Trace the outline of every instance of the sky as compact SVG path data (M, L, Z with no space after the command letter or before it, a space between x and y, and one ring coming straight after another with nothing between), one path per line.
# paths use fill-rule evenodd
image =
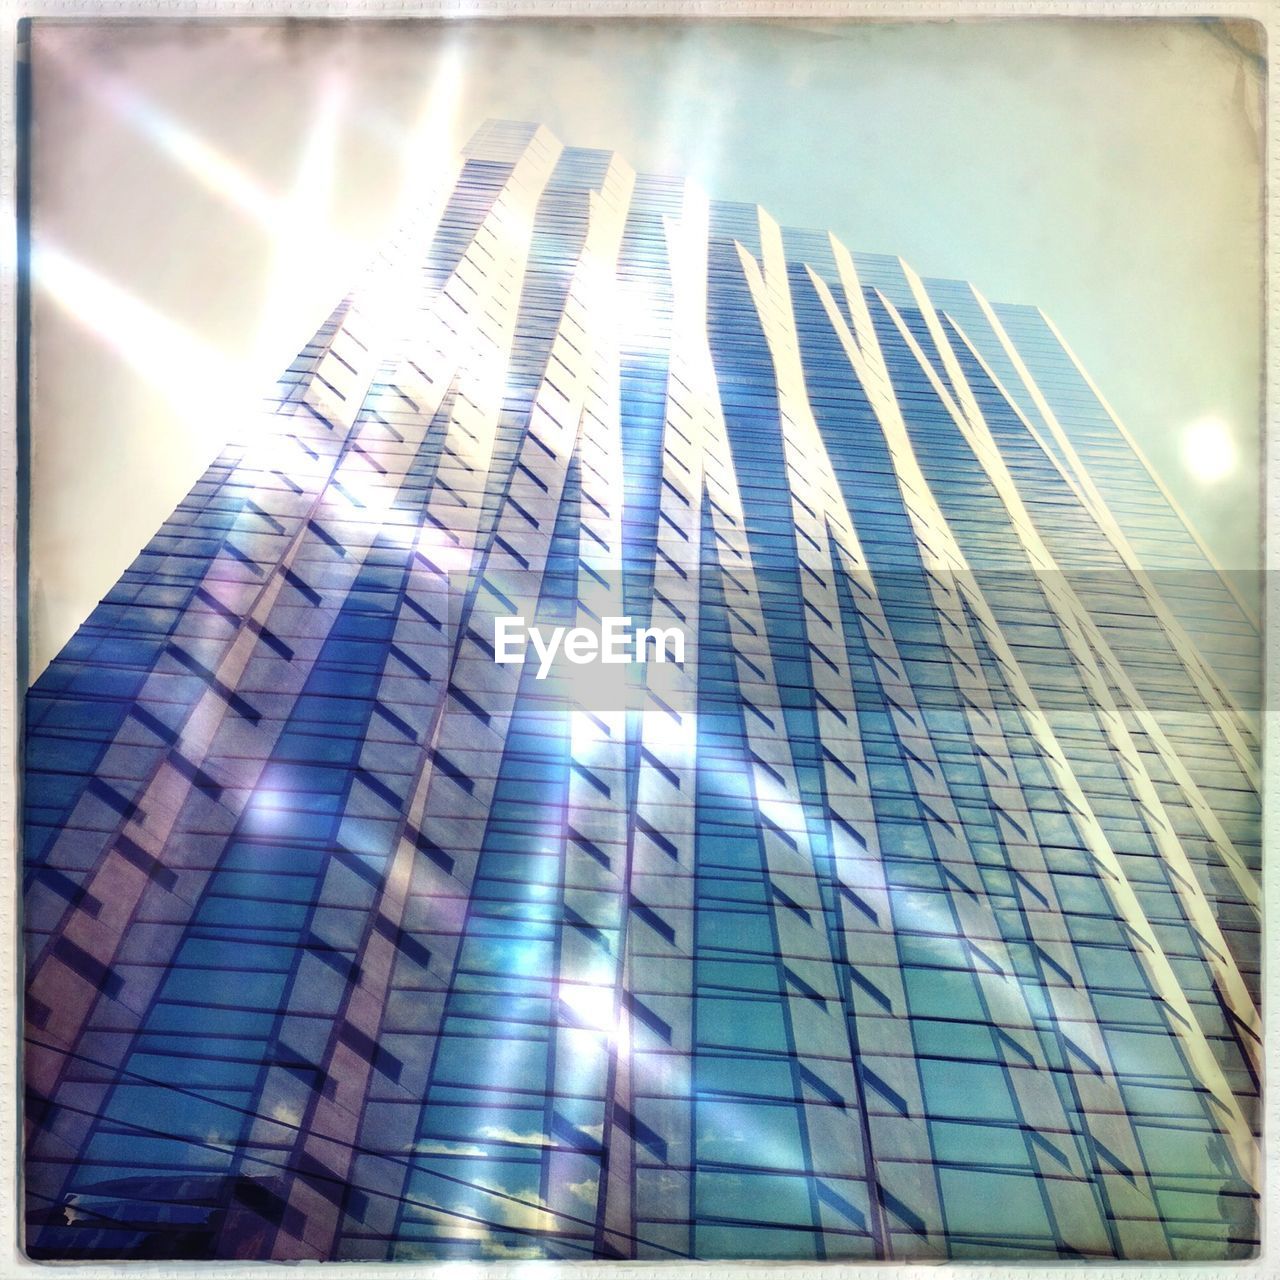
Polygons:
M1259 565L1262 224L1261 94L1264 68L1248 23L1047 19L897 23L867 22L505 19L482 21L36 24L32 44L32 350L29 673L33 679L87 616L336 303L432 169L489 116L543 121L565 144L616 149L639 170L690 175L715 198L760 202L783 225L830 228L854 250L900 254L923 275L968 278L993 301L1037 304L1053 319L1223 566L1249 570Z

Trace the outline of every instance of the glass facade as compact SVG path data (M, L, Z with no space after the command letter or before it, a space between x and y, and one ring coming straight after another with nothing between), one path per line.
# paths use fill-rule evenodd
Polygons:
M25 750L26 1248L37 1259L1231 1259L1256 1250L1259 1105L1259 630L1058 334L1038 310L990 305L966 283L921 279L899 259L852 253L833 236L780 228L760 207L710 201L683 180L637 174L615 154L566 147L537 125L488 121L417 217L390 243L278 383L261 425L216 461L28 694ZM631 665L603 692L495 659L494 620L513 616L564 627L615 617L688 635L682 660Z

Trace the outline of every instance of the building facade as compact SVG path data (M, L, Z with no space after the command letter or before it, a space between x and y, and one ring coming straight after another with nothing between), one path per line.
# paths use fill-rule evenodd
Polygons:
M616 154L567 147L536 125L490 121L281 379L260 425L218 458L30 692L26 720L26 1247L35 1258L440 1259L1221 1259L1249 1255L1258 1242L1258 628L1048 320L815 232L783 230L760 207L711 201L681 179L638 175ZM589 631L614 618L683 638L679 659L560 669L497 660L495 630L510 618Z

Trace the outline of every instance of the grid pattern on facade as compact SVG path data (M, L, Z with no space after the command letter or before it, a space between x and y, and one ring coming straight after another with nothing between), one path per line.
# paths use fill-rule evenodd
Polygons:
M615 154L564 147L542 127L491 120L279 381L259 437L220 456L33 688L26 715L26 1247L36 1258L1224 1259L1255 1249L1259 1062L1258 632L1048 320L814 232L782 229L758 206L709 201L683 180L637 174ZM513 615L566 626L616 615L689 635L684 660L631 668L616 706L494 660L494 619Z

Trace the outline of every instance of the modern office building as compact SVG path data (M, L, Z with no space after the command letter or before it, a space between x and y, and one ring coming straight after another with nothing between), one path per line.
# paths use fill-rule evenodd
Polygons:
M281 379L262 422L218 458L29 693L26 724L27 1250L40 1259L1226 1259L1256 1248L1259 1114L1258 629L1057 333L1040 313L777 224L757 206L710 201L681 179L638 175L616 154L567 147L535 125L491 121ZM621 619L681 640L642 663L501 662L504 619L593 633Z

